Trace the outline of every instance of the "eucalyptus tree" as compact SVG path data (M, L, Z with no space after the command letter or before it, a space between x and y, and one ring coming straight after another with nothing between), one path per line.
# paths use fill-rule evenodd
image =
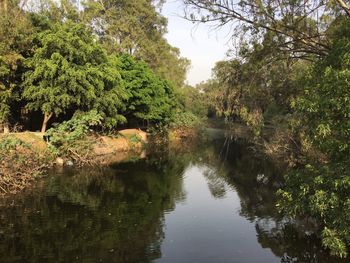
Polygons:
M134 55L148 43L142 43L145 41L149 42L151 37L158 39L166 30L166 19L157 12L152 0L139 0L135 1L119 0L115 1L104 0L100 1L86 1L85 11L84 15L86 20L91 23L101 40L102 40L109 51L114 51L126 53Z
M155 71L163 77L167 79L177 86L182 86L184 82L189 61L181 57L179 50L168 43L164 36L167 31L167 19L160 14L160 9L164 1L154 0L137 0L133 1L125 0L102 0L100 1L88 0L85 4L82 16L95 32L109 53L115 53L119 54L126 53L144 61Z
M246 46L242 46L240 50L240 56L217 62L213 70L213 74L212 79L205 84L205 92L209 98L210 105L217 115L225 117L229 121L242 121L252 128L255 134L259 135L263 126L277 122L277 125L281 125L281 117L286 123L290 116L288 115L291 111L291 99L300 93L300 87L293 83L299 73L300 69L307 67L308 63L293 59L287 54L279 52L275 49L277 44L274 40L275 33L271 32L267 32L262 41L253 43L252 47Z

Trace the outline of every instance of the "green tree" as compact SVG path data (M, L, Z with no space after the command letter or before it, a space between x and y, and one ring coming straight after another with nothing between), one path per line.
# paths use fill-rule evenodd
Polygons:
M202 119L207 117L208 111L208 100L206 95L203 90L202 90L200 85L194 87L187 85L182 88L178 90L177 89L178 95L179 105L182 109L182 110L190 112Z
M332 159L337 159L347 158L350 153L350 85L349 81L350 77L350 36L349 31L350 23L349 19L340 17L334 23L334 29L332 33L332 48L328 56L321 60L307 71L302 81L306 86L303 92L295 101L295 106L297 113L301 115L302 124L306 129L311 141Z
M293 170L286 175L286 186L279 192L280 198L280 209L293 216L307 215L317 219L322 229L323 245L336 255L344 257L348 254L348 248L350 244L349 220L350 216L350 176L349 172L350 162L350 86L349 82L350 76L350 37L349 30L350 22L348 18L340 17L332 24L332 47L328 55L307 70L300 81L305 87L302 93L295 99L294 104L296 112L300 117L300 128L305 134L307 139L323 156L323 161L307 159L303 167Z
M125 85L126 89L129 93L129 98L125 115L131 117L137 118L137 119L149 122L168 122L171 116L173 108L175 107L175 94L171 85L165 80L159 77L142 61L138 61L128 55L123 55L121 58L121 72Z
M115 53L119 54L126 53L144 61L156 72L162 77L168 80L176 87L181 87L184 83L189 62L187 59L181 57L179 50L168 43L164 36L167 30L167 20L158 11L163 1L147 0L137 0L133 1L125 0L120 0L114 1L106 0L96 1L90 0L86 2L83 17L91 26L109 53Z
M124 123L127 121L124 115L120 113L125 110L128 103L129 95L125 88L125 84L122 78L120 68L121 59L116 56L110 55L112 56L108 56L107 61L102 65L100 69L101 73L95 81L94 84L96 97L94 99L92 106L87 108L96 110L103 118L103 127L109 129L114 128L117 124Z
M298 74L299 68L306 63L293 59L289 54L281 53L275 48L278 44L275 39L276 34L267 32L262 40L254 42L251 46L247 45L240 46L240 56L223 61L217 62L213 70L213 76L211 80L204 84L203 88L209 99L211 106L219 116L224 116L227 120L236 121L243 121L254 130L258 135L266 122L270 124L278 117L282 117L287 120L287 114L291 113L290 103L292 99L299 91L299 87L293 85L293 81ZM280 118L277 124L280 124L281 120Z
M96 42L91 33L83 25L68 21L61 24L53 24L48 30L42 31L37 34L38 47L34 50L34 55L26 60L28 70L25 74L24 88L23 97L28 101L27 108L34 110L40 110L44 114L44 118L41 131L45 132L48 123L53 115L57 116L69 110L80 109L87 110L95 108L102 111L106 111L107 117L114 117L110 120L110 124L115 124L124 119L115 112L122 106L121 102L126 96L121 87L120 76L116 70L115 62L109 59L102 47Z

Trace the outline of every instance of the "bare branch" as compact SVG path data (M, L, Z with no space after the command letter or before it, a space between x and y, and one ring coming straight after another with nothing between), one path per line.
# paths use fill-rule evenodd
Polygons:
M350 9L349 5L348 5L342 0L336 0L341 7L346 13L350 18Z
M300 0L293 4L284 3L279 0L269 0L249 1L243 0L239 1L231 0L184 0L186 5L185 12L185 18L193 22L202 23L213 23L220 27L230 23L235 25L237 29L246 30L248 25L251 29L260 29L273 32L277 35L284 36L291 45L303 46L304 49L319 56L323 56L328 53L330 46L325 37L324 31L319 28L320 22L319 12L325 12L325 2L321 0L315 1Z

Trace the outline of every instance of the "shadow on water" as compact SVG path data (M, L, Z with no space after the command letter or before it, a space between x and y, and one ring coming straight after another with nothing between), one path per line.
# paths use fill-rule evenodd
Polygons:
M0 210L0 262L7 262L341 262L337 259L331 258L322 248L316 231L303 222L291 221L278 214L275 208L275 191L280 185L281 169L269 161L266 157L257 155L246 142L223 136L222 131L210 130L203 139L152 150L146 159L114 165L104 168L69 170L53 174L22 195L12 200L4 200Z

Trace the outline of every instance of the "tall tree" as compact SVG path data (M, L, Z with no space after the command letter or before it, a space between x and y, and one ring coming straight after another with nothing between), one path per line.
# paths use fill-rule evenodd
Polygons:
M121 105L121 101L125 96L118 80L118 74L109 70L108 58L102 47L98 44L87 29L83 25L68 21L61 24L54 24L47 30L38 33L37 40L39 44L34 53L33 57L27 58L26 63L28 70L25 74L24 89L23 96L28 102L27 106L29 109L42 111L44 117L41 132L45 132L48 123L52 116L57 116L65 112L70 109L84 109L99 108L103 107L104 102L98 99L107 90L109 94L108 98L109 108L115 106L117 110ZM121 118L117 117L115 121Z
M167 30L167 20L159 12L159 8L163 1L147 0L137 0L133 1L125 0L118 0L114 1L106 0L96 1L90 0L85 3L84 18L99 37L109 53L126 53L140 59L144 60L152 69L163 77L172 82L175 86L179 87L184 84L187 69L189 65L189 61L181 57L179 50L171 46L164 37Z

